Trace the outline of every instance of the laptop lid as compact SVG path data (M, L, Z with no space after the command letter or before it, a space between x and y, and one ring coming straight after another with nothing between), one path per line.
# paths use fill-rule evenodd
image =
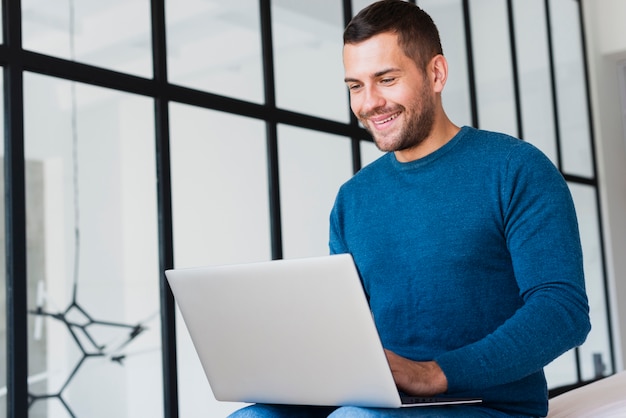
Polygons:
M349 254L310 258L168 270L166 276L216 399L222 401L311 405L347 405L377 407L401 407L401 401L394 382L355 266Z

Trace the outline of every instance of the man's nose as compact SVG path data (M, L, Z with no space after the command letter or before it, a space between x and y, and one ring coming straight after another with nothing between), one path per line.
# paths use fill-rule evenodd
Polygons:
M385 106L385 100L379 89L375 87L370 87L365 90L364 98L363 103L362 109L362 113L369 113Z

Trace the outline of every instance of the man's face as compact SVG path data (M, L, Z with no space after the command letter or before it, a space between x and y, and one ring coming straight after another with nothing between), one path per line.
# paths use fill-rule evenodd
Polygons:
M406 56L398 44L397 34L391 33L382 33L360 43L344 45L343 56L346 83L350 92L351 109L364 126L372 135L378 148L383 151L400 151L412 148L420 144L431 132L434 121L435 109L434 93L427 78L412 59Z

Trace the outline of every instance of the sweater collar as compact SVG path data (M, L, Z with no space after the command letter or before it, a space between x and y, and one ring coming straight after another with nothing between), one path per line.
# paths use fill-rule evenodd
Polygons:
M440 148L429 154L419 159L408 162L399 162L392 151L387 154L387 159L391 162L392 166L398 170L409 170L427 165L443 156L452 150L468 133L472 128L468 126L463 126L453 138Z

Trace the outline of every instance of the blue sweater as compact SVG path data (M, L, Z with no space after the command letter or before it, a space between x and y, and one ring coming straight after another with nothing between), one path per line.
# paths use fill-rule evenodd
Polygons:
M447 376L450 396L482 396L486 405L509 413L541 416L547 414L547 389L542 367L572 347L582 344L590 328L577 220L569 189L557 169L540 151L526 142L501 134L464 127L451 141L430 155L409 163L398 163L393 153L386 154L359 172L341 187L331 214L330 253L351 253L359 270L384 347L416 361L436 360Z

